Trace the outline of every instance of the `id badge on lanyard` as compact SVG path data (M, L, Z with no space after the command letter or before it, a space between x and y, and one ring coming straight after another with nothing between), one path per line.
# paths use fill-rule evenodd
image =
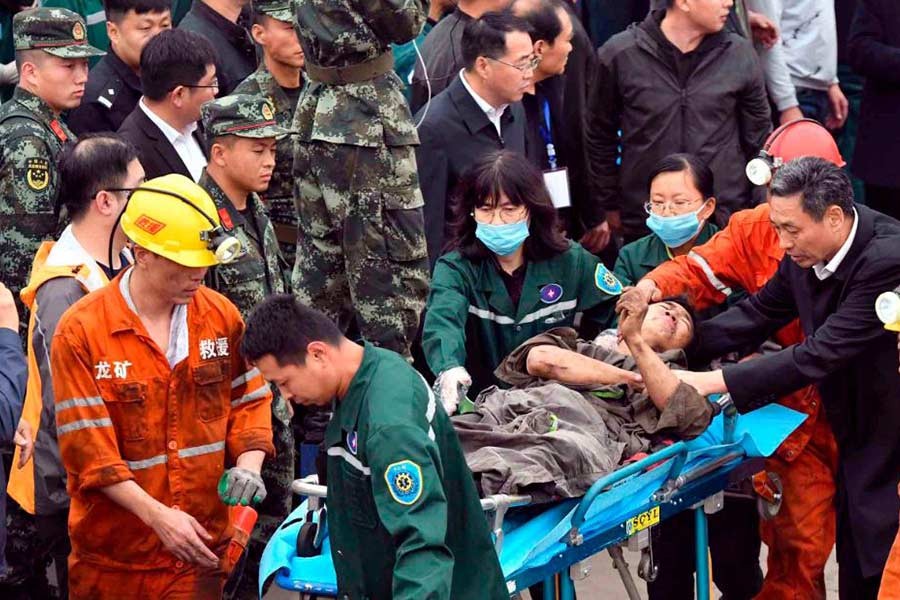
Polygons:
M557 157L555 147L553 143L549 104L547 99L543 98L541 103L543 119L540 128L541 136L545 144L550 169L543 172L544 181L554 207L558 209L566 208L571 206L571 201L567 168L559 168L557 164Z

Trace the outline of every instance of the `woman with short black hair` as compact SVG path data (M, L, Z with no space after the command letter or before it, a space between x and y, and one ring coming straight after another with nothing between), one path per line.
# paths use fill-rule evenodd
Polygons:
M437 376L435 388L449 414L456 410L459 400L470 387L476 392L497 383L492 372L506 355L528 338L554 327L572 326L578 313L586 312L583 324L602 317L603 322L591 324L604 328L610 311L596 309L621 292L621 284L592 254L563 236L557 224L556 213L540 173L523 155L505 150L485 155L464 174L457 187L446 252L437 262L424 321L423 348L428 365Z

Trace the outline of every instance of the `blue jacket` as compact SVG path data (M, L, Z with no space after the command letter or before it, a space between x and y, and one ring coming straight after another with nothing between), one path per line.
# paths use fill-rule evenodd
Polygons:
M22 412L27 375L27 367L20 339L15 331L5 328L0 328L0 443L7 444L12 442L18 421ZM0 576L6 572L5 550L6 538L6 497L5 493L0 498ZM6 487L6 475L0 462L0 485L5 492Z

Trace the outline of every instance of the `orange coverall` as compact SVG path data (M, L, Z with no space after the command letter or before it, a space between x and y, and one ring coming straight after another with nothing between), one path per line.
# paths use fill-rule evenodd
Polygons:
M766 469L780 475L784 490L784 500L779 513L773 520L761 521L761 537L769 549L766 579L757 599L769 600L790 598L825 599L824 567L835 543L836 529L835 496L838 453L836 441L821 409L821 400L815 386L809 386L780 399L780 404L809 415L803 425L782 444L775 455L767 460ZM697 310L723 303L732 287L741 287L749 293L756 293L775 273L784 253L769 219L769 205L765 203L755 208L734 213L727 227L713 236L707 243L693 249L689 255L681 256L662 264L646 276L655 283L664 296L687 294ZM801 342L803 335L798 321L794 321L776 334L775 340L784 347Z
M192 515L214 537L210 547L220 558L231 535L228 507L218 499L217 484L223 472L243 453L254 449L273 454L270 414L271 391L256 369L249 370L238 352L244 326L236 308L222 296L202 286L187 307L185 323L176 318L168 354L185 357L172 367L121 293L121 275L108 286L81 299L63 315L52 344L51 356L59 442L71 499L69 526L72 548L69 564L71 598L220 598L225 575L218 569L203 569L180 561L166 550L156 533L128 510L109 499L100 489L130 479L158 501ZM187 324L178 335L177 323Z
M878 600L900 600L900 532L898 532L889 554L882 577L879 591ZM900 494L900 485L898 485L898 494Z

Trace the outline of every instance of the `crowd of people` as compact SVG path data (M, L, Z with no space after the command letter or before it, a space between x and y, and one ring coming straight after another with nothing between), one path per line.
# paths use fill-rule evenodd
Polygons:
M742 413L775 401L807 416L765 465L783 485L784 501L776 517L760 521L753 501L735 498L709 520L713 579L727 599L825 599L825 564L836 546L841 600L899 598L900 388L897 341L875 314L875 298L900 286L900 173L890 165L900 150L900 7L887 0L436 0L251 0L4 0L0 8L0 242L0 477L8 496L0 504L0 595L4 598L256 598L262 549L296 504L290 482L314 470L328 487L328 526L339 589L348 598L507 598L507 589L477 500L488 482L477 455L485 440L466 434L491 405L507 402L506 390L529 390L535 406L546 404L556 386L593 391L585 405L627 421L630 436L610 459L612 466L669 438L694 438L714 413L706 397L727 393ZM693 598L692 523L686 512L652 528L658 576L646 585L650 600ZM252 505L260 516L239 565L223 563L238 505ZM546 480L548 499L571 493ZM765 576L760 564L761 542L769 548Z

